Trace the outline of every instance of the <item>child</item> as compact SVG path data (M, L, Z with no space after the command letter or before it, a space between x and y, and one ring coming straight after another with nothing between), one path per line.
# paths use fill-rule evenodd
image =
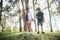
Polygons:
M30 12L29 13L29 8L27 8L26 11L26 24L25 22L26 26L26 31L30 33L31 33L31 28L32 16Z
M44 14L43 11L42 13L39 7L36 9L37 14L36 15L37 20L38 32L36 33L39 33L39 27L41 27L42 34L43 32L44 34L43 30L43 26L42 28L43 24Z

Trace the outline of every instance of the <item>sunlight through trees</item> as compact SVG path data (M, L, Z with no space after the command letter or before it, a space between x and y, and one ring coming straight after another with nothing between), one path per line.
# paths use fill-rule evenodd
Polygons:
M56 32L56 31L60 31L59 29L60 29L59 25L60 26L60 21L59 20L60 20L60 2L55 0L4 0L4 1L2 0L3 2L2 4L0 4L0 6L2 6L2 13L1 13L1 10L0 10L0 29L1 29L1 31L5 31L8 30L8 31L12 31L12 32L15 31L15 32L19 32L19 31L25 31L25 9L29 7L30 12L32 14L33 19L35 19L35 22L32 21L32 25L31 26L32 26L32 29L34 33L36 31L36 27L37 27L37 20L35 19L35 16L36 16L36 9L37 7L40 7L42 12L44 13L45 22L43 23L43 30L44 30L44 32ZM1 15L2 14L2 15Z

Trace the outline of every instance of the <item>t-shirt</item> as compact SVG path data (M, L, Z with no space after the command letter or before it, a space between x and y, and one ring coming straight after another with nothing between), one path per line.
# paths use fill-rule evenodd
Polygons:
M32 21L32 17L31 13L27 13L26 16L26 21L31 22Z
M40 12L36 14L37 18L37 20L43 20L43 17L44 13Z

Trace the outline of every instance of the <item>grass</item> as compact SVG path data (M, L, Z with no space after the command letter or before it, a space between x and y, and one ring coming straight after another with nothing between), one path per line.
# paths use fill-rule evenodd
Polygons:
M8 37L16 35L24 34L26 32L0 32L0 36L6 37L4 36Z
M60 40L60 32L55 33L51 33L41 34L31 33L33 34L27 34L24 32L0 32L0 40Z

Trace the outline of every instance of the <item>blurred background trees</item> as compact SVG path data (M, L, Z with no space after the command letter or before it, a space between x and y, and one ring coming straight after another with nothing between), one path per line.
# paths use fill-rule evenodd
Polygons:
M1 14L0 16L0 30L7 31L8 30L9 31L13 31L11 32L16 31L17 32L25 30L24 26L25 26L24 22L25 24L25 16L24 18L25 12L24 13L25 9L29 7L30 9L31 14L32 12L33 19L36 13L36 10L34 10L38 7L40 7L43 13L44 13L45 21L43 24L43 28L45 32L49 32L52 31L50 32L60 31L60 26L59 28L60 24L59 26L60 23L59 21L60 19L60 2L55 0L4 0L2 4L3 5L0 4L1 7L2 5L2 16ZM32 23L32 27L33 31L36 31L36 25L37 27L36 23L37 24L37 20L35 19L36 22L34 22ZM1 12L0 10L0 15L1 13ZM58 23L58 22L59 22L59 23Z

